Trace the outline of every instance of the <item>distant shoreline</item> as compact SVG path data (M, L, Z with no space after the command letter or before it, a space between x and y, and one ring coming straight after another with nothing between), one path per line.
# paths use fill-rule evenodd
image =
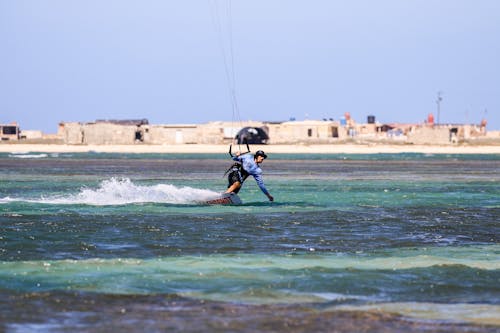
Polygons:
M291 154L295 153L308 154L368 154L391 153L416 153L439 154L500 154L500 145L460 145L456 146L452 145L399 145L377 144L347 144L285 145L279 145L251 145L252 152L261 149L268 153L280 153ZM90 152L113 153L225 153L228 151L228 145L187 144L171 145L145 145L141 144L133 145L76 145L54 144L18 144L2 143L0 146L0 152L5 153L20 153L35 152L58 153L81 153ZM237 151L238 147L233 147L233 151ZM241 149L246 149L243 145Z

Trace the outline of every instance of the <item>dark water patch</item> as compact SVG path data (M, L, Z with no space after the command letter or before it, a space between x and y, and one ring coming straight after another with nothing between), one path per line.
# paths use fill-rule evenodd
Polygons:
M366 177L370 175L376 175L389 179L394 176L407 175L432 177L452 177L461 178L468 175L476 178L490 175L497 178L500 165L500 158L495 159L488 155L484 155L477 159L449 160L423 160L419 159L405 160L396 159L392 160L383 159L365 160L346 160L315 158L306 155L291 159L269 158L262 166L269 175L334 176ZM161 159L150 158L136 159L80 159L76 158L60 159L32 159L28 160L0 158L0 167L3 173L15 175L51 175L70 176L97 175L113 177L122 176L127 177L138 176L163 179L170 176L191 174L190 177L203 175L213 177L217 176L221 177L231 162L227 157L220 158L216 155L206 158L202 155L190 155L179 159L175 158Z
M438 246L462 246L482 244L496 244L500 243L499 208L463 209L438 209L429 207L397 208L365 208L352 211L325 210L304 212L228 213L169 213L163 209L151 214L147 209L137 212L103 211L103 214L66 212L62 211L43 215L29 215L3 213L0 217L0 261L55 259L115 258L124 257L146 258L157 256L226 253L287 253L316 251L345 253L368 252L386 248Z
M417 153L388 153L366 154L343 154L339 153L337 154L272 154L273 159L294 160L332 160L355 161L387 161L391 162L396 161L467 161L482 160L495 161L500 160L500 154L439 154Z
M201 162L197 159L187 159L180 162L175 159L166 159L162 160L148 159L91 159L85 160L73 159L27 160L6 160L0 159L0 168L3 168L2 172L20 175L76 176L95 175L99 175L103 177L128 177L136 175L143 177L162 177L173 175L181 175L187 172L194 173L198 172L204 175L208 173L214 173L222 175L228 162L221 160L208 160Z
M428 267L405 269L398 269L396 263L394 269L360 269L354 268L336 269L314 268L296 274L286 273L289 278L288 285L290 289L321 295L326 289L330 293L335 293L341 295L360 295L372 302L388 301L393 302L427 302L450 303L471 303L500 304L500 288L494 286L500 279L500 272L496 270L488 270L476 269L460 265L436 265ZM301 274L305 275L303 279L297 278Z
M0 328L7 332L24 332L28 331L47 332L163 332L171 331L194 332L355 332L490 332L498 332L498 327L492 326L424 320L414 320L397 315L381 312L339 311L326 310L322 311L309 306L263 305L248 305L187 299L175 295L161 294L148 296L132 295L110 295L86 293L13 293L0 291Z
M269 155L272 159L287 160L348 160L371 161L389 161L412 160L424 160L428 161L439 160L463 161L476 160L500 160L500 154L439 154L417 153L387 153L365 154L347 154L343 153L327 154L284 153L274 153ZM88 159L95 160L104 159L108 160L151 159L174 160L193 159L228 159L227 151L221 151L221 153L112 153L98 152L76 153L50 153L44 152L22 153L0 153L0 159L22 159L26 160L35 159Z

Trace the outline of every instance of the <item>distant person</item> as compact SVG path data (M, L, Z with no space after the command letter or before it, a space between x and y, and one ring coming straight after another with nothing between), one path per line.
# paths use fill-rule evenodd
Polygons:
M258 150L254 155L248 154L241 155L239 152L231 158L237 162L228 171L228 188L225 193L238 193L243 183L249 175L253 176L262 192L267 196L270 201L274 200L273 196L269 193L264 184L262 177L262 170L259 165L268 157L262 150Z

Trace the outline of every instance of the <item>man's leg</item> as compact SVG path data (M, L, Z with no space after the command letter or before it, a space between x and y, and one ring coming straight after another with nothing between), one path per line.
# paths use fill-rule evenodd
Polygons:
M241 187L241 183L238 181L235 182L229 186L227 190L226 189L225 193L229 193L233 192L237 193L240 187Z

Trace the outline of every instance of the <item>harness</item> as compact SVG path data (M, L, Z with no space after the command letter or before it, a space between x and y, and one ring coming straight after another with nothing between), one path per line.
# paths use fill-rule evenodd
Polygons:
M244 169L241 163L237 162L234 162L226 171L223 177L231 173L236 172L238 176L240 182L243 183L249 175L247 171L245 170Z
M241 163L235 162L226 170L223 176L224 177L231 171L240 171L242 170L242 166Z
M244 174L248 175L248 174L243 168L242 164L238 162L235 162L226 170L223 176L224 177L230 172L236 171L242 174L242 175Z
M227 173L233 172L237 172L241 183L249 176L248 172L245 171L241 162L234 162L226 171L223 176L224 177L229 174ZM247 152L242 153L245 154L250 153L250 148L248 144L245 139L245 141L247 149ZM230 145L229 150L229 154L231 157L235 157L232 153L232 145Z

